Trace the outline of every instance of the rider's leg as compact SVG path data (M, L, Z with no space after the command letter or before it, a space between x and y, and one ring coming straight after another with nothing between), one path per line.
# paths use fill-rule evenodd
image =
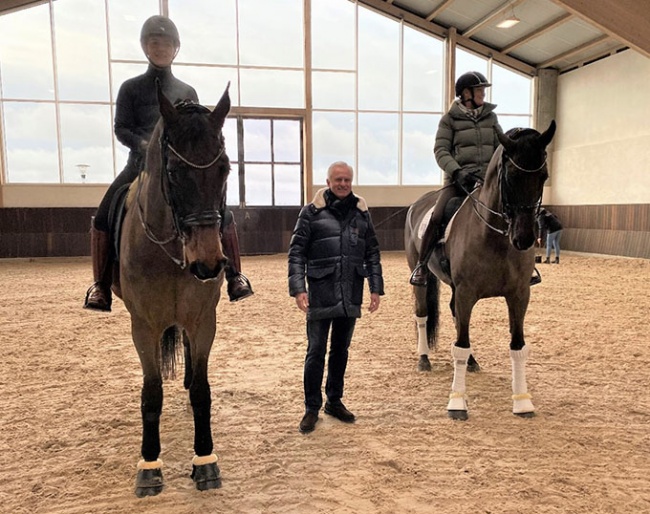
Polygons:
M241 261L239 245L234 218L231 211L226 209L224 220L222 227L222 244L223 250L228 259L228 263L226 267L226 279L228 283L227 289L230 301L236 301L244 299L252 295L253 291L249 280L241 272Z
M140 168L141 157L130 155L129 159L125 168L115 179L105 194L91 223L91 254L92 258L94 283L87 291L84 308L110 312L112 301L111 291L112 277L112 268L110 242L110 230L109 213L113 199L116 193L123 185L133 182L137 176Z
M427 284L427 270L426 265L434 249L437 242L441 239L444 234L443 220L445 208L449 200L459 194L454 186L450 185L442 189L434 208L428 225L423 236L420 249L420 258L411 276L410 281L412 285L425 287Z
M112 263L110 257L110 237L109 233L105 231L97 230L95 226L94 216L91 226L91 250L94 282L88 290L85 299L84 308L103 311L111 311L112 298L111 294L112 272Z

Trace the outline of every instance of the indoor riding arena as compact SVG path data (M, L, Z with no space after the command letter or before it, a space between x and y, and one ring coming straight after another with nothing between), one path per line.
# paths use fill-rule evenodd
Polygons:
M590 514L650 512L649 280L650 276L650 131L647 108L637 100L650 75L650 13L633 0L450 0L290 0L158 1L11 0L0 4L0 390L3 406L0 418L0 511L14 514L231 513L413 514L481 513ZM138 39L143 22L154 14L174 20L183 43L173 63L174 76L191 84L206 107L214 109L228 83L231 107L222 129L230 170L227 180L227 209L178 215L180 174L170 166L143 170L142 181L159 171L161 191L178 235L185 219L212 230L231 211L235 220L243 274L251 281L253 296L230 303L224 280L217 309L217 330L208 364L211 429L221 486L201 491L192 476L197 421L183 380L185 357L177 354L176 376L164 379L159 444L164 488L138 498L136 484L143 460L143 368L132 338L131 314L122 300L114 298L111 313L82 308L94 279L90 226L102 198L127 161L128 149L113 135L119 85L155 65ZM503 297L482 299L474 306L470 324L471 350L481 369L466 375L467 420L451 419L447 408L458 362L450 355L457 338L450 287L441 283L438 345L429 352L431 371L420 371L414 290L405 245L407 210L423 195L444 185L432 151L439 122L455 98L454 81L471 69L489 78L486 101L494 103L502 130L528 126L543 133L553 120L558 125L540 168L549 172L530 211L544 207L562 221L561 247L550 252L538 244L525 250L542 278L532 287L523 330L529 354L525 379L536 412L526 417L513 414L513 372L508 308ZM369 312L369 286L350 346L343 401L357 418L345 424L321 411L314 431L303 435L298 426L305 412L303 372L307 344L306 317L289 294L287 253L298 214L326 184L328 165L343 160L354 168L353 192L366 200L380 246L385 291L377 311ZM161 262L175 258L181 237L165 242L146 201L137 196L124 215L148 237ZM506 207L494 214L511 231ZM191 283L197 276L190 265L182 272ZM165 153L163 136L152 147Z

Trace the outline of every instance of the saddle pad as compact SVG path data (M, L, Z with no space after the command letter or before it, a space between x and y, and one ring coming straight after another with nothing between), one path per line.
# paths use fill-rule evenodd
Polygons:
M434 209L435 207L435 203L424 215L418 228L417 235L419 239L422 239L428 225Z

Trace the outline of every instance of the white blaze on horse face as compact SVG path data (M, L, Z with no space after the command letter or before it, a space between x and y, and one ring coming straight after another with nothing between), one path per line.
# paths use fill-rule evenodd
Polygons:
M327 179L327 184L329 188L337 198L342 199L348 196L351 192L353 175L350 169L344 166L336 166L331 169L329 176Z

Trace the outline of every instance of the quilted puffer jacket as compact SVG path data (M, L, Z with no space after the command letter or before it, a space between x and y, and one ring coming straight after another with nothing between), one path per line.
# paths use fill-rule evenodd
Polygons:
M486 102L477 118L475 120L462 110L458 102L454 102L447 113L440 120L434 147L436 161L445 174L444 183L449 184L455 179L454 175L457 170L467 167L477 167L481 169L481 174L484 178L487 166L494 152L500 144L494 128L499 127L497 116L494 112L496 105Z
M313 201L301 209L290 243L288 258L289 292L292 297L303 292L308 292L309 304L307 319L312 320L340 317L360 317L363 297L364 280L367 276L371 293L384 294L379 245L365 200L352 194L340 201L326 188L318 191Z

